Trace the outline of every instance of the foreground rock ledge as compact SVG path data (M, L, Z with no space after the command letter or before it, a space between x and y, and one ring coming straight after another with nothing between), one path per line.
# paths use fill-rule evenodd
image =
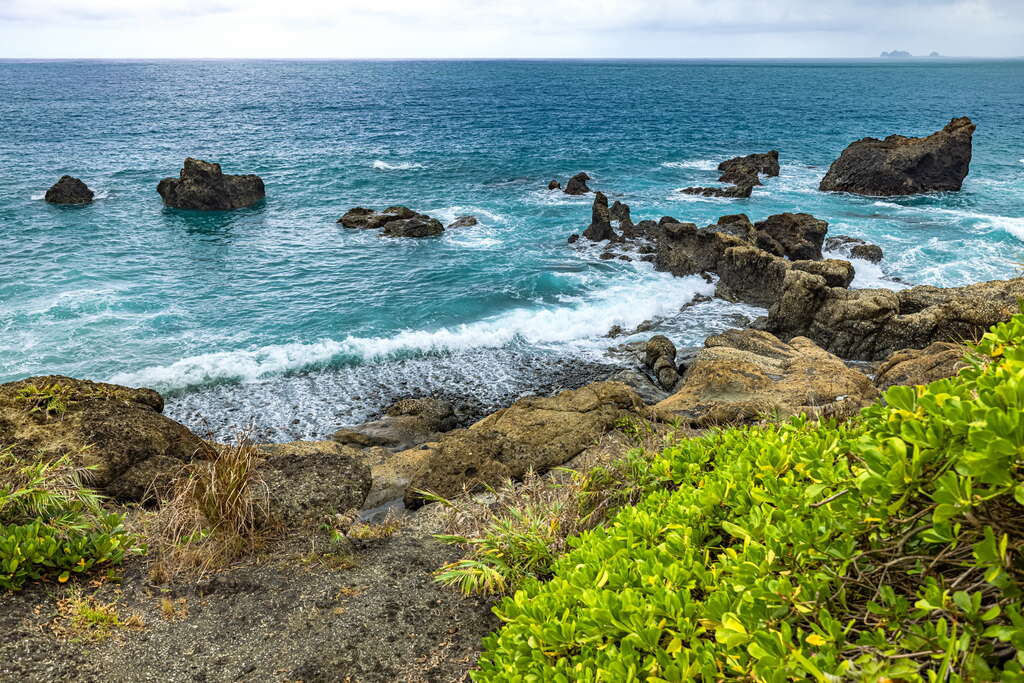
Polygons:
M246 207L256 203L265 197L265 190L263 180L258 175L229 175L222 172L219 164L191 158L187 158L178 178L165 178L157 185L157 190L166 205L173 208L197 210L228 210Z
M911 138L893 134L882 140L868 137L850 144L831 166L819 186L819 190L848 192L872 196L904 195L936 191L959 191L968 172L972 154L972 137L976 127L968 117L953 118L943 129L927 137Z

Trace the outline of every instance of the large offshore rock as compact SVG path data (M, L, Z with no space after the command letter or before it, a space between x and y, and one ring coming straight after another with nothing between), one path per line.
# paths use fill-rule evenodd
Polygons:
M589 175L584 172L580 172L568 180L563 192L570 195L582 195L591 192L590 188L587 185L587 181L591 179ZM549 183L549 190L551 188Z
M968 172L972 154L972 137L976 126L968 117L953 118L943 129L926 137L912 138L892 134L883 140L868 137L850 144L830 167L819 186L821 191L839 191L875 196L905 195L934 191L959 191Z
M187 158L178 178L165 178L157 185L157 190L166 205L174 208L200 210L226 210L242 208L256 203L265 197L265 190L263 180L258 175L231 175L223 173L219 164Z
M64 175L52 186L46 192L44 196L45 201L49 203L70 205L91 203L94 197L94 192L81 180L72 176Z

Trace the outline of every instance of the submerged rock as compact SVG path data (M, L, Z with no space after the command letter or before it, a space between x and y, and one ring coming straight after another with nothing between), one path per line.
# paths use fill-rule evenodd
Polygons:
M589 175L584 172L580 172L572 177L567 183L563 192L570 195L582 195L591 192L590 188L587 185L587 181L591 179Z
M72 176L64 175L52 186L46 192L44 198L46 202L57 204L86 204L91 203L94 197L94 192L81 180Z
M976 127L968 117L953 118L943 129L926 137L911 138L893 134L882 140L870 137L851 143L831 166L819 186L819 190L848 192L872 196L904 195L935 191L959 191L968 172L972 154L972 137Z
M173 208L199 210L228 210L246 207L256 203L265 197L265 190L263 180L258 175L230 175L222 173L220 165L191 158L187 158L178 178L165 178L157 185L157 190L166 205Z
M878 246L867 242L861 239L843 235L839 235L826 239L824 249L828 251L835 251L851 257L869 261L873 263L879 263L883 257L883 250Z
M749 330L728 330L720 335L709 337L688 368L679 391L651 408L664 420L682 419L697 427L781 418L800 413L845 416L851 415L876 396L877 392L867 376L846 366L841 359L825 351L806 338L794 338L787 344L765 331Z
M89 473L90 485L119 500L141 501L163 492L173 475L187 462L212 455L212 448L184 426L162 415L163 399L157 392L60 376L42 376L0 385L0 443L11 448L14 455L26 461L68 456L79 465L96 467Z
M767 153L755 154L733 158L722 162L717 166L721 174L718 181L739 185L760 185L759 173L773 178L779 175L780 169L778 158L779 154L777 150L772 150Z

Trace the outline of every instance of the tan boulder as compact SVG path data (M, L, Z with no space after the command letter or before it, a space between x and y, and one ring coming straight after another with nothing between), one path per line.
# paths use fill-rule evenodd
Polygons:
M937 380L952 377L969 364L963 359L967 350L965 346L950 342L934 342L924 349L906 349L895 352L880 366L875 378L875 384L879 390L883 391L894 385L924 385Z
M710 337L685 373L681 390L651 408L664 420L681 420L697 427L755 421L766 416L779 418L801 413L816 415L850 414L875 397L877 392L867 376L846 366L839 358L825 351L806 338L795 338L787 344L768 333L755 330L732 330Z

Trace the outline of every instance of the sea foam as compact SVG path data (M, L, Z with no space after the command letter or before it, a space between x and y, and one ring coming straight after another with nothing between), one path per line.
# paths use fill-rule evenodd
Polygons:
M391 163L380 160L375 160L372 164L372 168L383 171L402 170L408 170L425 168L424 164L416 162L403 162Z

